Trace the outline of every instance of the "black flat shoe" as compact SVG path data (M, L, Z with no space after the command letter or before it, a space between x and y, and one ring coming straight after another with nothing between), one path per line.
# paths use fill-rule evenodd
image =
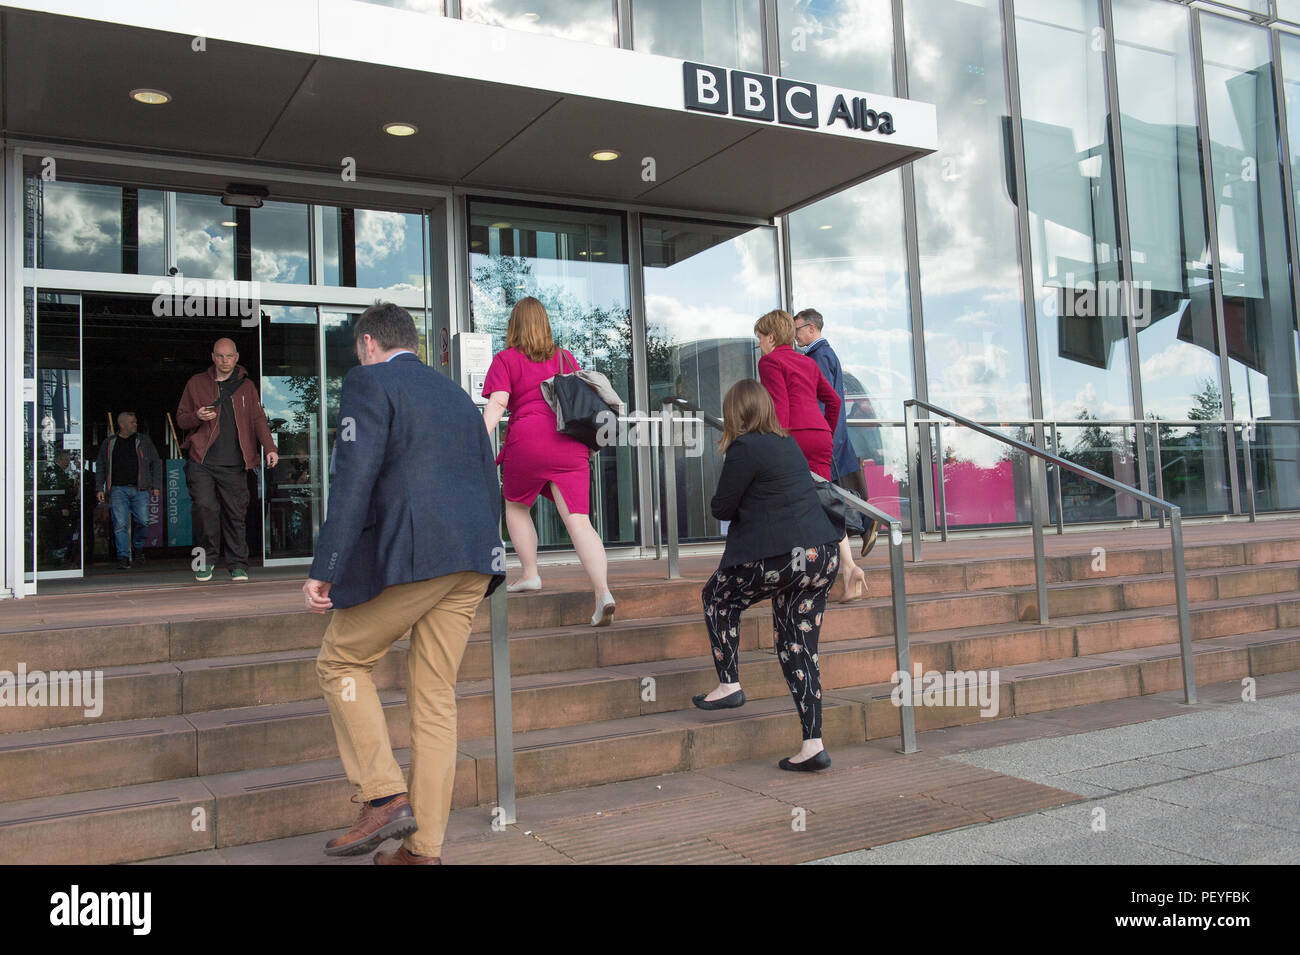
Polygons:
M796 763L791 762L788 758L782 758L777 765L783 770L798 772L816 772L830 767L831 761L826 751L822 750L806 760Z
M714 701L706 700L707 694L700 694L693 697L693 702L695 706L703 710L711 710L731 708L736 708L744 705L745 699L743 688L727 696Z

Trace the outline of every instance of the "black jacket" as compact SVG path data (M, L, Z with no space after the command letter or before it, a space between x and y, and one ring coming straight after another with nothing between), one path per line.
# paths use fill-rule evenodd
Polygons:
M714 518L731 521L720 569L779 555L789 555L794 548L836 543L839 537L821 507L806 459L793 438L752 432L740 436L728 447L711 508Z
M139 490L161 489L164 468L162 461L151 440L146 434L136 432L137 472L137 486ZM99 450L95 472L97 492L111 493L112 450L119 437L116 432L102 442Z

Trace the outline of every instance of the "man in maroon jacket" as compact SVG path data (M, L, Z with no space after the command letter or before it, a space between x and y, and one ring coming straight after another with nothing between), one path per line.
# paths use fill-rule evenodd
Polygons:
M265 450L268 467L277 466L278 454L257 389L238 362L239 356L234 341L225 337L214 344L212 366L188 380L176 414L176 424L188 433L182 447L187 453L186 478L195 509L197 542L202 549L201 566L196 569L196 581L211 580L214 566L225 548L225 560L234 581L246 581L248 560L245 520L249 497L246 471L259 467L261 450Z

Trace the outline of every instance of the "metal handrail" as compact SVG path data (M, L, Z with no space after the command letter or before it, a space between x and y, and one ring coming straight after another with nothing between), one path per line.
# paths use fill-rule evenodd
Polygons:
M895 637L896 669L911 689L912 673L910 658L910 635L908 627L905 585L902 524L900 520L863 500L847 490L834 485L834 493L849 506L887 528L890 559L891 597ZM909 754L917 751L913 708L913 692L903 692L900 710L900 734L903 753ZM816 482L829 483L819 475L809 471Z
M1247 511L1250 523L1257 520L1253 450L1254 432L1257 427L1300 425L1300 419L1168 419L1156 418L1134 419L1025 419L987 420L977 423L991 427L1042 427L1051 429L1054 453L1060 454L1060 429L1087 427L1124 428L1141 426L1144 430L1153 425L1175 428L1206 427L1240 427L1245 474ZM846 424L858 426L907 427L907 420L871 418L848 418ZM1054 474L1055 496L1057 506L1056 531L1058 535L1064 534L1064 527L1060 473L1058 469ZM1160 429L1156 426L1152 433L1152 444L1157 462L1161 459ZM946 507L939 511L941 540L948 541L947 516ZM1163 468L1154 472L1156 497L1163 497ZM1165 514L1161 510L1158 514L1159 526L1164 529ZM939 419L925 419L940 429L944 422ZM1233 502L1234 513L1241 513L1240 500ZM942 487L939 487L940 505L944 504ZM939 469L943 470L942 454L938 455Z
M846 504L887 528L890 559L891 596L894 630L897 673L903 674L904 679L911 681L910 638L908 626L905 586L902 521L837 486L834 491ZM663 513L668 524L668 545L669 579L679 579L679 538L677 526L676 481L676 437L672 429L674 418L671 409L676 408L692 412L712 428L722 432L723 422L679 395L662 398L662 434L664 493ZM903 693L900 709L901 753L910 754L917 751L912 693ZM824 482L824 478L810 471L814 480Z
M496 776L496 803L504 818L493 822L501 825L511 825L517 823L515 774L513 738L512 696L508 618L508 593L504 580L489 598L491 642L491 654L495 768ZM500 451L499 426L490 433L489 438L494 455ZM501 557L504 568L504 543Z
M1179 622L1181 658L1185 703L1196 703L1196 695L1180 507L1025 442L1010 438L951 411L919 399L910 399L904 402L906 451L909 475L909 494L913 562L921 561L921 538L919 484L920 459L914 452L914 438L919 443L919 424L932 426L934 421L918 419L916 409L921 408L1020 451L1035 459L1030 468L1031 498L1031 521L1035 558L1036 587L1040 625L1049 623L1048 613L1046 567L1043 533L1045 514L1043 463L1049 462L1078 474L1119 492L1130 494L1138 500L1169 514L1174 563L1176 599Z

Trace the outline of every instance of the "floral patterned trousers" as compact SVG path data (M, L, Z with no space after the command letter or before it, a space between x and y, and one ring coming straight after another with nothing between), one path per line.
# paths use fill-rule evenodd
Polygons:
M739 683L739 625L742 612L756 601L771 597L776 648L780 664L800 716L804 739L820 738L822 709L817 646L827 595L838 573L838 544L831 542L797 550L793 553L718 569L703 588L702 598L715 667L720 683Z

